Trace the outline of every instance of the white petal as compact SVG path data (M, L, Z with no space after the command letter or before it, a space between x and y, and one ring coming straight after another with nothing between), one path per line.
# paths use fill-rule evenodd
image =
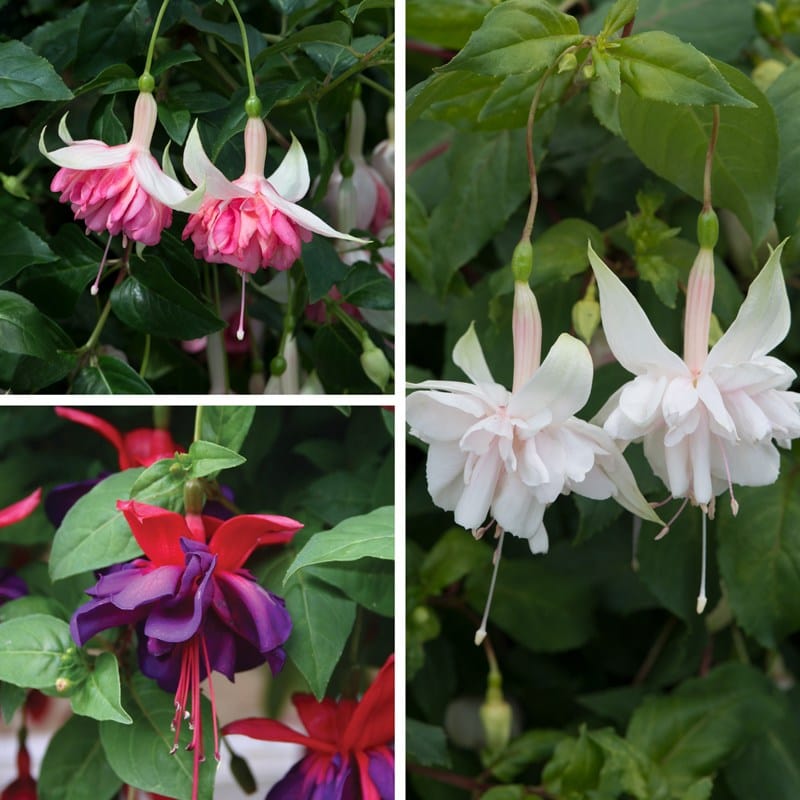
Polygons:
M529 539L529 546L532 554L546 554L549 549L548 535L544 524L542 523L533 535Z
M58 131L59 136L65 144L72 144L74 140L69 131L66 123L68 112L64 114L59 122Z
M500 526L510 533L523 538L530 538L535 536L541 525L546 506L542 503L538 502L531 490L522 483L515 474L505 473L501 479L496 496L492 505L492 513Z
M691 464L689 456L689 444L688 437L684 437L674 445L665 447L662 438L661 446L663 450L663 459L666 469L667 485L673 497L685 497L689 493ZM648 438L645 438L646 446L644 453L648 453ZM656 441L650 441L650 447L657 446Z
M464 476L464 469L466 458L466 454L462 452L457 443L449 442L435 442L429 447L426 471L428 490L435 505L447 511L451 511L455 509L462 494L465 489Z
M654 421L659 413L662 399L669 380L664 376L641 375L623 386L619 399L619 408L632 423L641 429L641 436Z
M711 416L712 420L711 428L714 433L727 434L727 438L736 438L736 426L727 411L721 394L715 382L707 374L701 374L697 382L697 394Z
M593 375L592 361L587 347L576 338L565 333L560 335L541 365L520 390L512 395L508 408L510 415L524 418L533 416L548 408L552 415L552 423L556 424L570 417L584 406L590 394Z
M495 410L498 406L506 404L509 394L508 390L498 384L485 384L478 386L474 384L461 381L435 380L427 380L417 384L413 383L406 384L407 388L414 389L428 389L446 391L477 397L485 403L487 409Z
M407 399L407 421L411 429L411 433L426 442L441 441L458 441L467 429L487 413L485 404L477 398L462 394L453 394L431 391L423 391L411 394Z
M366 243L370 240L358 238L336 230L308 210L283 198L268 182L263 182L260 190L270 204L304 228L310 231L327 237L356 242L362 244Z
M292 132L292 144L276 170L269 176L268 180L272 187L285 199L291 202L295 202L307 194L310 183L310 178L307 160L301 144Z
M692 382L687 378L676 378L671 381L663 394L662 410L664 419L670 428L677 428L683 424L699 402L699 395Z
M768 389L786 389L791 385L796 376L795 371L778 359L770 356L765 356L755 360L737 365L720 365L711 370L706 370L723 393L743 389L751 394Z
M191 194L187 189L164 173L159 167L156 161L150 153L140 152L134 155L131 165L135 176L139 183L146 192L171 208L191 213L198 209L203 199L202 187Z
M752 443L771 436L772 432L772 424L762 410L745 391L733 391L725 394L725 404L734 422L739 438L745 441Z
M725 450L728 466L733 483L746 486L760 486L773 484L778 477L780 466L780 456L776 447L770 442L764 442L753 444L740 443L733 444L723 441L722 446ZM724 465L720 465L716 471L724 476ZM717 458L721 463L721 455Z
M472 322L467 330L459 339L453 349L453 361L470 379L473 383L479 386L486 385L496 385L488 366L475 330L474 322Z
M493 448L483 456L479 457L474 465L470 478L454 510L455 522L467 529L474 529L483 524L486 518L494 496L496 486L502 463L497 450Z
M111 146L96 140L82 140L61 148L48 152L42 151L47 158L59 166L80 170L102 169L122 165L131 160L132 150L128 144ZM42 144L40 140L40 150Z
M651 370L670 376L688 374L688 369L682 360L665 345L653 328L647 317L631 293L596 254L589 243L588 250L589 259L599 287L602 323L610 348L621 365L633 374L643 374Z
M734 365L752 360L769 352L784 339L789 330L791 320L789 302L780 262L785 240L771 254L766 264L751 284L746 297L733 323L712 349L706 362L706 370L710 370L719 365L725 364Z
M688 438L692 473L693 474L692 491L694 501L700 504L708 504L713 496L711 476L711 460L710 449L713 439L716 445L716 438L710 432L707 425L701 424L693 434Z
M184 169L196 186L205 188L208 195L214 198L223 200L238 197L251 197L253 193L239 187L228 180L224 175L210 160L204 151L198 130L198 124L196 120L186 140L183 158Z

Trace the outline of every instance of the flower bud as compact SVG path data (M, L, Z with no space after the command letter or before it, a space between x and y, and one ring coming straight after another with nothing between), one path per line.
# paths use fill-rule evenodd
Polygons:
M188 479L184 485L184 505L186 514L198 515L202 512L206 499L204 486L200 480L194 479Z
M478 711L484 732L485 749L484 754L486 758L492 758L504 750L510 740L512 731L513 713L511 706L504 698L502 690L502 677L499 672L493 671L488 675L486 698Z
M595 77L596 71L595 66L593 62L589 62L583 65L582 72L583 75L586 80L591 80Z
M719 224L718 217L712 208L703 212L698 216L697 227L697 238L701 248L712 249L716 246L719 235Z
M559 59L558 66L558 73L560 74L566 72L575 70L578 65L577 59L573 51L565 54Z
M518 243L513 252L511 263L513 273L515 281L519 281L528 282L532 271L533 260L532 245L529 239Z
M575 332L588 346L601 321L600 306L596 296L596 284L590 283L583 298L575 303L572 309L572 322Z
M368 378L383 391L386 387L391 376L391 367L383 351L372 343L367 336L362 343L363 351L360 357L361 366Z
M756 27L760 34L769 39L780 39L782 35L782 29L781 22L775 7L768 2L760 2L756 5L755 12L755 19Z

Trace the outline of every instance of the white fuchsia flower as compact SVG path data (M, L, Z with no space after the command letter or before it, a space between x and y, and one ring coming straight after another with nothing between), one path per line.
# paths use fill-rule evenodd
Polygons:
M191 193L178 182L165 150L162 169L149 151L157 117L157 106L152 94L144 91L139 94L135 105L131 138L127 143L113 146L94 139L74 141L67 127L65 114L59 125L59 137L68 146L47 152L44 143L45 129L41 133L39 147L41 153L60 167L51 184L51 191L61 192L60 201L70 203L76 218L84 221L87 229L99 233L107 230L111 236L122 233L124 237L144 245L156 245L160 240L162 231L172 223L172 210L193 211L199 206L202 191ZM91 293L96 294L103 265L102 263Z
M417 390L407 398L407 416L412 434L428 443L427 478L429 492L436 506L455 513L455 521L466 529L480 529L490 513L501 529L527 539L532 553L546 553L549 539L542 519L546 508L561 494L573 492L596 500L614 497L622 506L646 519L661 522L637 488L634 476L611 437L599 427L572 416L582 408L589 397L593 375L591 358L585 344L567 334L561 334L540 367L541 325L536 301L527 281L516 281L513 318L514 376L512 392L494 381L472 325L456 344L452 360L469 377L470 382L432 380L411 386Z
M280 165L268 178L263 177L267 148L267 132L262 118L251 116L247 121L244 134L245 170L240 178L230 182L206 155L195 123L188 137L184 155L184 168L196 185L205 187L206 196L197 212L191 215L182 238L192 238L196 257L211 263L227 263L239 269L242 275L242 318L244 303L244 280L247 273L254 273L260 268L289 269L300 256L302 243L310 241L312 234L363 243L363 241L335 229L296 202L308 192L310 181L307 159L296 137ZM240 321L239 333L244 337L243 325Z

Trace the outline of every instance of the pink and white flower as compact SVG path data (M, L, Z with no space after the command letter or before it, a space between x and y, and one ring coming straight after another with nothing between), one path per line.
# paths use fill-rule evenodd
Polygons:
M141 92L136 101L131 139L125 144L113 146L93 139L74 141L67 128L65 116L59 125L59 135L67 146L48 152L44 145L44 129L40 138L40 152L61 168L52 180L51 190L61 193L60 202L69 202L76 218L84 221L87 229L99 233L107 230L112 236L121 234L131 240L146 245L156 245L160 240L162 230L171 224L173 209L188 211L196 209L200 201L200 194L192 194L175 179L165 151L163 171L149 151L157 117L156 102L151 93Z
M586 345L566 333L560 336L540 366L541 324L535 299L526 281L516 281L513 326L514 348L514 376L512 392L494 381L472 325L457 343L452 358L471 382L431 380L416 385L406 404L411 433L429 444L427 467L428 488L435 505L455 512L455 522L468 529L479 529L490 513L503 530L528 539L532 553L546 553L549 543L543 520L545 509L561 494L574 492L593 499L615 498L622 506L648 520L660 521L638 489L633 474L610 436L597 426L574 417L589 397L594 370Z

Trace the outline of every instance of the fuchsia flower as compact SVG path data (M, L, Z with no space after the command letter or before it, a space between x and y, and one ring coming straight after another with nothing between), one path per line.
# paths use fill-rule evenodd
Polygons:
M295 695L292 700L308 733L304 735L277 721L253 718L239 720L224 726L223 734L242 734L260 740L297 743L306 746L308 752L269 792L266 800L394 800L394 756L391 744L394 738L394 654L386 662L359 702L351 699L334 700L328 697L319 702L310 694Z
M38 506L41 499L42 489L38 488L25 498L3 509L0 509L0 528L9 526L29 516Z
M267 133L263 120L257 117L249 117L244 132L245 156L245 172L232 183L216 168L205 153L195 124L188 137L184 155L184 165L187 173L198 186L205 186L206 196L197 212L191 215L182 239L191 237L196 257L211 263L227 263L239 269L242 276L242 298L238 338L243 338L244 293L246 273L254 273L260 268L289 269L300 256L302 243L310 240L313 233L334 238L362 241L338 231L295 202L308 192L310 181L307 161L301 145L294 137L290 148L277 170L268 178L263 177L267 148Z
M131 500L117 502L145 556L103 573L95 586L86 592L93 598L76 611L71 621L72 636L81 647L102 630L122 625L136 624L139 638L139 661L143 674L156 680L162 689L175 693L174 751L185 714L194 733L189 748L194 751L194 784L196 793L199 764L203 759L200 683L207 676L215 728L215 756L219 759L214 694L210 677L213 669L233 680L235 673L267 662L274 674L280 670L286 657L282 647L291 632L291 622L283 600L263 589L243 566L255 547L286 543L302 525L288 517L265 515L243 515L224 521L200 514L180 514Z
M202 192L190 194L176 179L165 150L162 170L149 150L157 117L157 104L150 92L140 92L135 105L132 135L127 144L111 146L94 139L74 141L66 127L66 116L61 121L58 133L67 146L50 152L44 146L44 129L41 134L39 146L41 153L60 167L51 184L51 191L61 192L60 202L69 202L77 219L84 220L87 229L99 233L105 230L112 236L122 233L123 237L145 245L156 245L160 240L162 230L171 224L173 208L189 212L197 208ZM99 275L91 293L97 294Z
M31 760L25 742L25 735L21 733L17 756L17 778L4 789L0 795L0 800L37 800L37 784L30 772Z

